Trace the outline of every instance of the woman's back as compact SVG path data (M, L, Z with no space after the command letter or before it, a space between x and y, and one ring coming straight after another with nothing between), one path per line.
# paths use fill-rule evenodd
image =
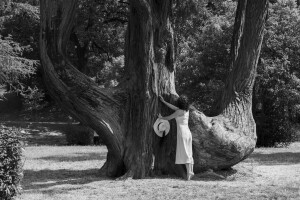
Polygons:
M175 163L178 164L184 164L188 163L192 164L194 163L192 155L192 136L188 126L189 114L189 112L187 111L182 110L183 114L183 115L180 116L175 118L177 123L177 140L176 155L176 159Z
M189 111L187 111L181 110L183 111L183 115L180 116L175 118L177 123L177 125L188 125L189 115Z

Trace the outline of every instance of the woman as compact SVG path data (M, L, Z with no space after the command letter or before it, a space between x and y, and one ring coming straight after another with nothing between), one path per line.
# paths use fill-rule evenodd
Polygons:
M186 165L187 173L187 180L190 180L193 175L194 175L193 168L194 161L192 155L192 135L188 126L189 114L189 106L188 99L185 95L181 95L183 96L180 96L177 102L177 107L165 101L162 96L160 96L160 100L166 105L170 108L175 111L174 113L168 116L164 117L162 117L159 113L159 118L167 120L170 120L174 118L176 119L177 127L177 140L176 155L176 159L175 164L184 164Z

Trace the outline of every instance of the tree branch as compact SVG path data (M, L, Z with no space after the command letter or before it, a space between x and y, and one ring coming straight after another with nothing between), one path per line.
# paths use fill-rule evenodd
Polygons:
M110 155L107 161L110 167L110 175L113 176L122 171L121 167L123 162L122 158L123 152L123 145L122 122L120 115L123 111L124 98L119 95L119 91L115 90L107 90L99 88L97 84L88 77L77 70L68 59L66 52L66 46L73 28L73 23L76 7L77 0L71 0L67 1L61 0L55 1L41 0L41 33L40 38L41 60L46 84L47 88L51 95L61 106L65 110L77 119L84 124L89 126L96 131L103 140L107 147Z

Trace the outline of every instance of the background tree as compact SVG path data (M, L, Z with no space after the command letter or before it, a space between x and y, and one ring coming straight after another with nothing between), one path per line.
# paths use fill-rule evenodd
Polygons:
M39 47L38 43L39 27L39 13L38 8L30 5L17 2L7 1L5 6L1 8L0 23L0 47L1 64L0 73L2 74L1 85L5 86L2 91L2 93L14 91L23 96L26 109L34 109L40 106L32 103L40 100L43 96L41 80L39 77Z
M3 97L4 93L11 89L22 92L24 87L21 80L29 77L35 73L35 69L36 61L23 58L19 56L22 50L19 44L11 40L11 38L5 38L4 40L0 39L0 78L1 94L1 98Z
M281 1L271 6L266 28L266 36L264 40L258 71L258 75L254 93L254 108L255 118L257 122L258 136L258 146L284 146L289 144L295 140L294 124L297 123L297 117L300 113L298 108L300 101L299 90L300 86L299 75L299 65L300 61L299 48L299 34L300 29L299 25L300 15L295 1Z
M123 71L124 63L124 35L127 23L128 7L128 3L116 0L112 1L101 1L90 0L86 1L79 1L77 9L77 18L76 25L73 29L70 36L70 42L68 46L68 51L73 64L83 73L95 79L97 83L106 87L112 86L116 86L119 82L120 77Z

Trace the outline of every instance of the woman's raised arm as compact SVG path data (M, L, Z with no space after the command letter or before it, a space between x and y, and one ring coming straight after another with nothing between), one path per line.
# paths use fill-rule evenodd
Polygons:
M163 116L160 115L162 114L158 114L158 116L160 119L169 120L170 120L183 115L184 113L183 114L184 111L178 109L178 110L175 111L175 112L168 116L163 117Z

